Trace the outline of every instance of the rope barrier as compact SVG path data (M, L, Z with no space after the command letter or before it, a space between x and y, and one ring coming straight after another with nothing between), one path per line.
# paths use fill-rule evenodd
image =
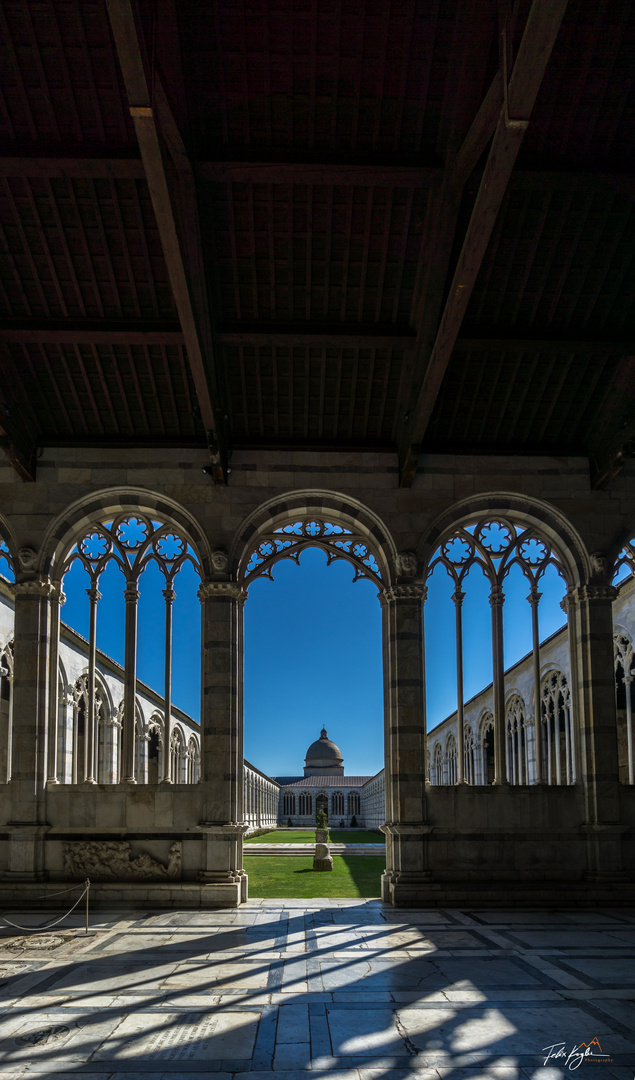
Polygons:
M36 926L26 927L21 926L1 916L0 921L11 927L26 932L38 932L44 929L49 929L65 920L75 909L86 896L86 933L88 930L88 897L91 881L88 877L83 884L84 890L72 907L61 917ZM74 891L74 889L83 887L80 885L73 888L47 895L54 896Z

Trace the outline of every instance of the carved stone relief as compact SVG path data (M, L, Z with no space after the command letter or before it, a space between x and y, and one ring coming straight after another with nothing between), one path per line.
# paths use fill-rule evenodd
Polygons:
M74 841L63 843L63 858L66 877L72 880L83 880L89 877L91 881L147 880L181 880L181 841L175 841L170 845L167 866L155 859L146 852L133 856L129 842L123 841Z

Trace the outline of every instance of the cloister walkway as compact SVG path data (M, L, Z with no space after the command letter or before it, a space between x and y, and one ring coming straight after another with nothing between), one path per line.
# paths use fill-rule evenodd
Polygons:
M332 1080L457 1080L491 1078L584 1076L587 1080L632 1079L634 1066L635 910L395 910L376 900L254 900L235 911L97 911L92 937L64 926L32 934L8 930L0 937L0 1070L3 1080L31 1077L90 1077L94 1080L198 1080L202 1077L299 1080L310 1070ZM47 917L31 912L20 917L33 926ZM574 1071L586 1049L594 1056Z

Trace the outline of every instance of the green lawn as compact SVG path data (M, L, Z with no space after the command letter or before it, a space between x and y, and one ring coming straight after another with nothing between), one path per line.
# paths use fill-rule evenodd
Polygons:
M274 830L257 836L246 838L244 843L278 843L282 844L289 843L315 843L315 830ZM330 829L330 841L334 843L371 843L384 844L385 840L383 834L362 830L348 830Z
M281 899L286 898L370 898L380 896L380 878L385 868L385 858L381 856L333 856L333 872L313 871L311 856L245 856L242 862L249 879L249 898Z

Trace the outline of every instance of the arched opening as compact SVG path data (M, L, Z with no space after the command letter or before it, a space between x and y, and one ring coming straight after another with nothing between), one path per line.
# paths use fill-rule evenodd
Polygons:
M508 511L483 511L463 518L460 524L448 525L430 548L426 571L425 624L434 630L426 634L427 710L429 731L445 746L443 783L509 783L515 785L540 783L548 776L542 760L550 745L544 733L541 671L549 648L554 656L570 652L564 613L561 609L571 571L571 560L546 528ZM557 770L553 738L553 783L572 783L576 773L575 760L577 751L569 695L558 713L563 748L561 766ZM485 707L492 715L491 725L481 725L480 756L470 751L471 734ZM562 643L551 640L560 632Z
M278 820L298 826L313 823L318 810L323 809L331 822L364 823L364 787L381 769L383 762L383 691L380 608L375 596L384 584L376 551L366 535L344 522L323 515L269 522L251 543L243 561L242 582L250 589L245 611L245 744L247 757L287 787L280 790ZM338 747L329 739L323 725L326 716L333 734L350 733L350 745L359 756L346 764L355 775L356 791L340 790L346 779ZM324 786L316 795L303 788L307 775ZM377 793L369 788L365 795L373 801L372 818L377 817ZM271 583L279 588L283 603L277 606ZM278 738L273 746L268 735L274 724ZM288 791L289 773L298 788ZM371 620L375 639L368 645ZM323 729L320 739L315 740L316 730ZM266 600L258 611L259 596Z
M278 823L299 828L315 828L317 813L323 809L331 829L360 825L376 830L386 821L384 781L384 702L382 637L386 631L378 594L383 595L390 580L387 542L381 541L379 524L357 506L349 517L342 509L318 504L318 497L302 497L297 508L271 506L255 515L237 540L235 559L237 584L247 592L244 614L245 688L244 701L245 756L265 772L265 796L276 801ZM275 791L270 778L281 786Z
M72 709L57 706L56 744L49 747L49 778L64 783L175 783L197 782L200 763L198 736L200 701L200 681L200 606L196 595L201 573L200 560L184 529L140 509L101 517L84 526L59 556L60 573L67 599L58 635L58 656L75 688ZM182 741L177 764L171 735L179 723ZM174 695L190 704L191 715L175 708ZM165 719L156 724L157 708ZM195 741L189 751L185 743L192 737ZM79 685L76 671L84 671Z

